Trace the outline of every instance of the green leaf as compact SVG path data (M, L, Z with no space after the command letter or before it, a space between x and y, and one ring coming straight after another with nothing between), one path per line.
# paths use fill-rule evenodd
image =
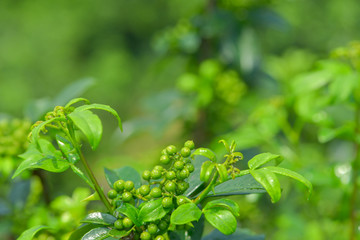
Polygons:
M69 114L68 116L74 123L84 134L87 138L89 142L92 149L95 150L97 147L101 139L102 135L102 125L101 121L97 115L88 110L79 111L75 111Z
M59 147L62 152L70 163L74 164L78 162L80 159L80 158L73 145L69 140L57 134L56 136L56 140Z
M225 141L227 140L222 139L217 142L222 143L224 144L225 148L227 151L228 152L230 153L230 148L227 142Z
M83 223L89 223L107 225L111 225L118 219L112 215L106 213L98 212L94 212L89 214L82 220L80 221Z
M140 221L138 220L139 210L134 206L130 204L126 203L124 204L123 204L116 209L116 211L130 218L135 225L139 227L142 225Z
M239 195L255 193L262 193L266 192L264 188L256 181L254 179L251 175L243 175L245 176L238 177L234 179L229 180L223 183L216 186L215 189L215 194L211 193L210 193L206 196L210 197L218 196Z
M300 174L295 172L288 169L273 166L269 166L262 169L268 170L274 173L279 174L290 177L302 183L307 187L309 192L309 196L311 195L313 188L313 187L310 181L308 180Z
M187 180L189 184L189 188L188 189L185 193L184 195L188 197L194 196L202 189L204 189L205 185L200 179L200 175L201 167L203 163L205 158L201 156L198 156L197 158L196 156L193 162L194 168L194 172L190 174L189 178Z
M69 240L78 240L82 238L86 233L95 228L97 228L101 226L102 225L94 224L90 224L86 223L79 226L73 233L72 231L70 238L69 236Z
M74 104L82 101L86 103L84 104L90 104L90 101L84 98L76 98L71 100L66 104L65 108L69 108L70 106Z
M221 207L212 207L203 211L205 218L211 225L218 229L222 233L227 235L231 234L235 232L237 226L237 222L235 217L232 213L232 212L228 210Z
M54 172L62 172L68 169L69 164L66 160L61 157L61 153L52 146L50 142L44 139L39 139L38 142L42 149L38 150L35 143L30 144L26 152L18 156L23 159L24 159L16 170L12 178L14 178L27 169L41 168L47 171Z
M188 203L181 205L176 209L172 212L170 220L171 224L180 225L192 222L193 221L198 221L200 218L202 214L202 211L193 203Z
M110 230L109 228L101 227L97 227L99 228L95 228L86 233L81 239L82 240L102 240L108 237L109 235L107 234L111 231Z
M120 127L121 131L123 130L122 127L122 123L120 118L118 114L114 109L107 105L99 104L90 104L88 105L84 105L79 107L74 110L77 111L82 111L92 109L97 109L106 111L110 113L116 117L118 121L119 129Z
M95 189L95 187L88 177L82 172L79 168L72 164L71 166L70 164L70 166L74 173L84 180L94 191Z
M128 236L131 232L134 229L127 230L129 231L124 230L120 231L115 229L111 229L108 233L109 236L115 238L115 239L119 239L125 236Z
M215 153L210 150L211 149L205 148L199 148L195 150L191 155L192 158L197 155L200 155L205 157L209 159L213 162L216 162L217 159Z
M31 132L31 136L32 142L35 142L37 144L39 138L40 132L40 131L46 127L46 125L55 121L66 121L66 119L64 118L56 117L40 123L40 124L33 128Z
M207 161L203 163L201 167L200 176L200 180L204 182L207 182L210 178L212 174L213 170L215 166L215 163L214 163L210 161Z
M139 188L141 185L141 178L139 174L134 168L127 166L123 167L118 169L112 170L105 168L104 169L106 179L110 187L113 188L113 184L118 180L121 179L125 181L129 181L128 180L135 182L134 183L135 188Z
M262 168L263 169L251 170L250 171L251 175L253 176L255 180L259 182L266 190L270 196L271 198L272 203L276 202L280 199L281 195L281 191L280 184L275 174L269 170Z
M219 182L221 183L226 181L228 176L228 173L226 168L225 165L221 164L217 164L215 165L217 170L217 171L219 174Z
M147 222L151 222L160 219L166 215L166 211L164 209L162 205L162 198L154 200L154 199L147 202L142 205L139 211L139 221L143 223Z
M29 229L28 229L21 234L17 239L18 240L29 240L33 239L37 232L38 232L45 229L49 229L49 227L42 225L38 226L35 226Z
M218 200L209 201L204 208L204 211L211 208L216 207L221 207L225 208L229 210L233 213L234 216L239 216L240 208L236 202L232 200L228 199L216 199Z
M275 165L276 165L280 164L283 160L283 158L282 156L270 153L262 153L255 156L250 160L248 161L248 165L251 170L257 169L259 167L271 161L275 161Z

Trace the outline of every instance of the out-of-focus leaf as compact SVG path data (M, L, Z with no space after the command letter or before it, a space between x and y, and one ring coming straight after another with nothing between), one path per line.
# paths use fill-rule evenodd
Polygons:
M16 239L18 240L32 240L36 234L38 232L45 229L49 229L49 227L42 225L38 226L35 226L27 230L21 234L19 238Z
M225 235L217 230L212 231L212 232L204 237L203 240L246 240L265 240L265 236L263 235L254 235L247 232L249 231L245 231L240 229L236 229L236 230L233 234L229 235Z
M104 225L111 225L118 219L113 216L109 214L100 212L94 212L89 214L80 222L84 223L100 224Z
M85 223L78 227L75 231L71 233L69 240L77 240L82 239L82 238L86 233L95 228L97 228L101 226L102 225L94 224Z
M80 96L90 87L95 83L94 79L90 78L85 78L74 82L67 86L55 97L54 102L54 106L63 106L70 100Z

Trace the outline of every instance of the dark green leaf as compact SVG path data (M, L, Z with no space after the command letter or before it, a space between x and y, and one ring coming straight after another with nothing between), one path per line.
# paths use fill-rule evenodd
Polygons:
M192 222L193 221L198 221L202 214L201 210L193 203L187 203L182 205L180 205L176 210L175 209L171 215L171 221L170 219L171 224L180 225Z
M215 154L210 149L206 148L199 148L195 150L191 155L192 158L197 155L200 155L205 157L211 160L212 162L216 162L216 158L217 159Z
M130 218L135 225L140 227L142 225L140 221L138 220L139 210L131 204L126 203L124 204L123 204L115 210L120 213L121 213Z
M74 123L84 134L87 138L89 142L92 149L95 150L100 142L102 135L102 125L101 121L97 115L88 110L85 110L81 111L75 111L69 114L68 116Z
M147 222L151 222L160 219L166 215L166 211L164 209L162 205L162 199L160 198L161 199L151 200L147 202L142 205L139 211L139 221L143 223Z
M282 156L270 153L262 153L253 157L248 163L249 168L253 170L271 161L275 161L275 165L276 165L280 164L283 160L283 158Z
M94 212L89 214L82 220L80 221L83 223L89 223L107 225L111 225L118 219L111 215L106 213L98 212Z
M250 171L251 175L253 176L255 180L259 182L266 190L270 196L273 203L277 202L280 199L281 195L281 191L280 184L275 174L269 170L264 169L262 168L263 169L251 170Z
M302 183L307 187L309 191L309 195L311 195L313 188L311 182L304 177L298 173L295 172L288 169L272 166L267 167L262 169L268 170L274 173L279 174L290 177Z
M101 227L97 227L99 228L95 228L86 233L81 239L82 240L102 240L108 237L109 235L107 234L111 231L110 230L109 228Z
M239 216L240 208L236 202L232 200L228 199L216 199L218 200L209 201L204 208L204 211L210 208L217 207L223 207L231 211L235 216Z
M42 225L38 226L35 226L23 232L20 236L20 237L17 238L17 240L29 240L33 239L37 232L38 232L44 229L49 229L49 227Z
M222 207L213 207L211 208L205 210L203 210L205 217L206 220L213 226L218 229L222 233L227 235L231 234L235 232L237 226L237 222L235 217L232 213L232 212Z
M230 180L216 186L215 189L215 194L212 193L212 192L207 195L210 197L217 196L238 195L256 193L262 193L266 192L264 188L256 181L254 179L251 175L243 175L245 176L238 177L234 179Z
M190 174L189 178L188 179L189 187L187 191L186 191L184 195L188 197L191 196L195 195L204 188L205 184L200 179L200 175L201 167L206 158L205 158L201 156L197 156L199 157L195 157L195 159L193 162L194 168L194 172Z
M130 180L134 182L135 189L136 188L140 187L141 183L141 178L139 174L134 168L127 166L124 167L118 169L112 170L105 168L104 169L106 179L110 187L112 188L114 183L118 180L121 179L125 181L126 181Z
M85 223L80 226L73 232L72 233L69 239L70 240L78 240L82 238L86 233L95 228L97 228L101 226L102 225L95 224L91 224Z
M80 160L80 158L73 145L69 140L57 134L56 136L56 140L58 145L60 149L63 153L67 159L70 163L74 164Z
M88 105L84 105L79 107L74 110L77 111L82 111L92 109L97 109L106 111L110 113L116 117L118 121L118 124L121 130L122 130L122 125L121 120L118 114L114 109L107 105L99 104L90 104Z

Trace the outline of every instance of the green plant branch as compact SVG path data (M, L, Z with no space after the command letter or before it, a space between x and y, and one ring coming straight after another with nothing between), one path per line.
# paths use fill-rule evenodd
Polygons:
M195 199L192 201L196 204L199 204L208 194L215 186L217 180L219 175L217 171L216 171L211 181L201 194Z

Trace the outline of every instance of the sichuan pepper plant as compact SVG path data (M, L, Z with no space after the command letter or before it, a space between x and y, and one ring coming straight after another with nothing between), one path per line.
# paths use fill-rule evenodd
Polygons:
M180 237L184 239L200 239L202 234L201 224L205 220L225 235L233 234L237 229L237 219L240 209L236 202L230 199L213 197L266 192L270 195L272 202L277 202L281 196L281 188L276 174L284 175L295 179L306 185L311 194L312 188L311 183L298 173L277 166L282 160L281 156L269 153L263 153L255 156L248 161L248 169L239 169L236 163L244 158L242 153L236 151L236 145L234 141L229 145L226 141L220 140L227 152L223 159L219 160L214 152L207 148L196 148L193 140L186 141L180 149L173 145L168 146L160 153L159 164L152 169L144 171L141 175L134 169L130 167L125 167L113 170L105 169L105 176L111 188L105 195L82 152L82 136L86 138L93 150L97 148L102 136L102 124L100 118L91 111L97 109L108 111L116 117L120 128L122 128L121 120L116 111L107 105L97 104L90 104L88 100L81 98L77 98L70 101L65 107L57 106L53 111L46 114L45 120L36 122L33 127L29 137L30 143L26 152L19 157L24 159L12 177L17 176L27 169L39 168L52 172L62 172L70 168L95 191L87 200L101 200L107 210L103 212L93 212L89 214L81 221L82 225L71 234L70 240L111 239L136 239L149 240L176 239ZM37 232L49 227L41 225L29 229L22 234L19 239L24 240L33 238ZM76 165L80 162L83 164L86 174ZM81 102L86 104L75 107Z

